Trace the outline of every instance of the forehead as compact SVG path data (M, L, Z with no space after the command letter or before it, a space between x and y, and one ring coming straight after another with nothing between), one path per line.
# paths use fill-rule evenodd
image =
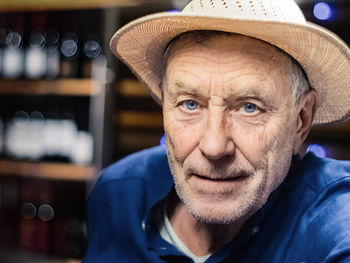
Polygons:
M182 37L173 43L168 52L168 57L166 75L166 90L174 92L187 92L205 94L212 94L220 90L227 95L231 95L244 92L251 92L258 93L262 96L273 97L275 100L278 93L284 96L291 93L290 70L291 62L290 57L275 47L262 41L255 39L239 35L218 35L202 40L198 41L190 36Z
M188 32L176 39L170 46L166 56L167 62L172 58L183 54L189 56L195 52L196 54L201 53L205 54L209 53L214 58L223 54L230 54L226 59L231 59L235 56L243 55L250 57L255 57L259 60L268 60L281 63L290 62L290 58L289 55L272 45L263 41L253 38L241 35L218 32L209 32L207 36L204 33Z

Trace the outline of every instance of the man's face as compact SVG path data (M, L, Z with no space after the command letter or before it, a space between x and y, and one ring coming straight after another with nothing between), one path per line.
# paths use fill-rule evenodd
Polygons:
M247 218L261 208L270 194L284 179L289 169L296 132L297 115L292 100L289 72L290 60L271 46L263 42L243 36L222 36L207 40L199 44L186 40L180 40L175 43L170 52L167 67L165 84L163 88L163 109L165 130L167 138L167 153L177 192L180 198L195 218L208 223L231 223Z

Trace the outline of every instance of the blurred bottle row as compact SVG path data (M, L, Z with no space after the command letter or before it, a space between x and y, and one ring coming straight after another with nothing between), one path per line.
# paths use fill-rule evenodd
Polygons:
M21 89L25 90L29 81L11 81L16 79L35 80L53 80L63 78L87 78L106 77L99 70L105 66L104 45L104 10L84 10L62 11L28 12L14 12L0 13L0 77L8 87L16 87L15 92L3 93L0 97L0 158L4 159L37 162L38 170L44 167L44 162L63 162L84 165L93 165L94 153L94 139L91 133L91 127L95 124L93 103L93 97L86 93L70 95L46 92L42 93L30 92L16 93ZM87 182L41 179L36 179L29 176L20 176L14 172L3 168L0 180L0 249L9 247L15 250L27 250L67 257L81 258L84 252L86 239L84 219ZM79 81L62 81L62 83L70 83L72 90ZM29 86L34 87L38 82L31 80ZM40 85L45 88L46 81L40 81ZM4 261L1 255L0 262Z
M33 111L29 113L25 111L17 111L11 119L4 124L0 116L0 153L12 159L37 160L56 160L71 162L77 164L91 164L93 157L93 138L89 131L79 130L74 115L68 112L64 112L61 116L54 112L46 112L45 115L39 111Z
M103 58L103 52L101 34L98 27L91 25L82 27L78 24L83 22L84 17L91 14L69 12L65 15L59 15L42 13L13 13L1 14L0 23L0 75L6 79L16 79L20 78L37 79L78 78L90 78L92 62ZM92 16L98 19L98 12Z
M0 178L0 210L1 214L6 214L6 217L0 217L0 246L7 247L16 247L21 249L76 258L82 256L84 252L86 239L84 218L84 210L85 188L83 184L61 182L39 181L31 179Z

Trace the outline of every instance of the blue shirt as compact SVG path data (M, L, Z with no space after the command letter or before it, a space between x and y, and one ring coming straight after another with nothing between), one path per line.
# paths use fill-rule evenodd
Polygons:
M301 160L294 158L290 171L286 179L270 196L263 208L255 214L250 223L230 242L210 257L206 262L240 262L296 263L315 262L350 262L350 162L319 158L310 153ZM89 244L83 263L137 262L179 262L184 263L193 261L161 238L153 216L158 207L173 188L173 181L168 165L164 147L158 146L131 155L104 170L89 198L87 210L88 234Z

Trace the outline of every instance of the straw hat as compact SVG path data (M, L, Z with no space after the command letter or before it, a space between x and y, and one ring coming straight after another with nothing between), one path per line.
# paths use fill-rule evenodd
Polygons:
M211 30L232 32L260 39L278 47L296 59L304 69L308 77L310 84L318 93L317 112L315 117L314 124L330 124L348 120L350 116L350 51L346 44L338 37L326 29L306 21L301 11L294 0L194 0L186 6L182 12L171 13L167 12L157 13L140 18L128 24L117 31L111 40L110 45L112 52L124 62L135 73L138 78L160 104L161 96L160 84L162 79L162 59L166 46L173 38L187 31L200 30Z

